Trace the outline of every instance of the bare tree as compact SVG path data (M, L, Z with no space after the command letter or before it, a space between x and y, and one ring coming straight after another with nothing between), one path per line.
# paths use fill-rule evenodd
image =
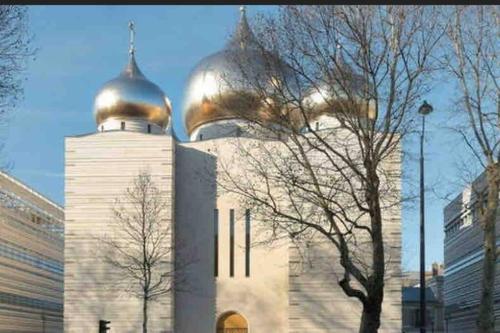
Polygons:
M4 125L8 119L7 116L18 103L23 94L23 84L21 74L24 68L26 58L31 56L36 52L30 47L31 41L31 37L28 32L27 25L27 8L23 6L13 5L0 5L0 124ZM6 162L0 165L1 169L8 169L12 167L12 163ZM4 143L0 141L0 153L4 147Z
M500 177L500 167L499 163L500 153L500 92L498 82L498 42L500 17L497 6L455 6L450 11L451 23L447 31L447 37L444 50L449 71L458 87L459 95L457 106L461 121L454 129L461 137L479 164L486 177L486 186L471 189L475 192L479 213L479 220L484 232L484 253L481 298L477 323L479 333L491 333L495 331L494 304L493 300L495 283L496 260L498 255L496 243L496 217L498 208Z
M103 247L102 251L105 261L117 270L123 281L119 284L126 292L142 300L143 304L143 332L147 333L148 323L148 306L150 302L154 302L161 296L173 291L174 280L173 249L171 239L171 224L168 207L164 196L153 181L151 175L143 170L134 180L133 185L127 189L123 198L118 198L113 208L114 222L113 233L101 239Z
M30 47L30 43L31 39L28 33L27 26L27 8L23 6L11 5L0 5L0 107L0 117L3 119L10 109L15 106L22 94L23 90L22 80L20 78L20 74L24 69L25 59L35 53Z
M412 131L417 106L428 89L427 80L435 68L432 53L443 34L439 12L432 6L282 6L276 15L259 17L254 25L257 37L240 29L241 47L251 49L252 53L238 53L234 58L242 77L241 82L235 83L232 77L223 78L226 84L232 84L241 106L238 117L248 120L248 130L267 136L270 140L238 140L236 153L230 161L221 162L221 188L240 197L246 207L252 207L252 216L271 226L273 238L285 234L297 242L304 239L319 239L331 244L340 258L341 272L337 282L347 296L357 299L363 305L359 333L378 332L387 270L396 275L400 272L399 264L391 261L391 244L383 230L399 217L400 187L401 140ZM234 109L234 96L220 95L217 107Z

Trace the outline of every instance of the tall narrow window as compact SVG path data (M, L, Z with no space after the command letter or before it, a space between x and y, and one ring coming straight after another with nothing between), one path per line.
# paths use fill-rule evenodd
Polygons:
M151 126L149 123L147 126L147 132L150 133L151 133Z
M235 225L234 216L234 209L230 209L230 264L229 269L230 273L230 277L234 277L234 223Z
M250 211L248 208L245 213L245 276L248 277L250 276Z
M315 125L315 130L318 131L319 129L319 122L316 122Z
M125 122L121 122L121 130L125 130Z
M214 260L214 277L218 277L219 254L218 251L219 244L218 235L219 226L218 219L219 219L218 214L218 209L214 209Z

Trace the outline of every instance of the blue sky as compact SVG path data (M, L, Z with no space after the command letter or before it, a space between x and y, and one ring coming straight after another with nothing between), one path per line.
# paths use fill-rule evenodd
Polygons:
M92 111L94 94L103 83L119 74L127 62L128 42L127 21L134 20L136 27L136 53L138 64L145 75L161 87L172 102L174 111L174 127L179 134L184 129L179 116L185 84L190 71L199 60L222 47L238 20L238 6L29 6L29 26L35 37L34 46L39 48L36 59L29 61L26 74L25 97L11 117L8 128L2 134L6 144L3 158L13 163L11 174L60 204L64 204L64 137L93 132L95 127ZM426 210L427 267L434 261L443 261L443 208L447 201L440 197L445 193L458 191L459 178L456 164L465 149L460 141L442 129L451 114L453 89L444 82L436 82L433 93L426 97L436 110L428 119L428 135L426 145L426 183L435 189L427 193ZM403 268L417 270L419 262L418 213L418 201L412 207L406 205L403 211ZM410 182L418 185L418 156L413 155L404 164L405 175ZM257 13L274 11L274 6L249 6L247 12L250 18ZM417 153L417 137L406 140L404 149ZM411 188L405 182L404 191L408 192Z

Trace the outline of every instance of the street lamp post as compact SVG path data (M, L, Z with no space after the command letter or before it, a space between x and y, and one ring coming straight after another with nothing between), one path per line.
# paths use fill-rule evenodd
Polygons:
M424 151L423 147L424 145L425 123L425 116L433 111L433 107L424 100L423 104L419 108L418 112L422 115L422 129L420 137L420 333L426 333L426 315L425 274L425 215L424 217L425 209L424 184Z

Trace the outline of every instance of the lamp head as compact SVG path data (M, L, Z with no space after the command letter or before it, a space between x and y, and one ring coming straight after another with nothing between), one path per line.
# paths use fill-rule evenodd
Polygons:
M433 111L433 107L430 104L429 105L425 99L423 103L419 108L418 111L420 114L425 116Z

